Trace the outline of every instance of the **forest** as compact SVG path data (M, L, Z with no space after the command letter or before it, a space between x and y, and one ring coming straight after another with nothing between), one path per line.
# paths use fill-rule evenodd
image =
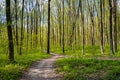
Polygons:
M120 23L119 25L120 19L120 0L0 0L0 80L120 80L120 41Z

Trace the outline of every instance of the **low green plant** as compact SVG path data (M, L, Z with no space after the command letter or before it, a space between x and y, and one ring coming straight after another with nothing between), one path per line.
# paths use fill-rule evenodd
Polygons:
M40 53L39 50L34 50L36 49L32 50L31 50L25 53L25 52L23 52L24 54L21 55L15 54L15 61L13 63L9 63L7 59L7 55L5 54L0 54L1 58L0 56L0 80L17 80L19 76L20 76L22 71L23 71L31 65L34 61L41 60L41 59L49 57L51 55L49 55L45 53Z
M58 72L63 74L64 75L63 80L120 80L120 70L119 65L120 67L120 61L106 60L100 60L94 59L90 58L92 59L82 58L67 58L65 59L61 59L57 60L55 64L56 66L56 68Z

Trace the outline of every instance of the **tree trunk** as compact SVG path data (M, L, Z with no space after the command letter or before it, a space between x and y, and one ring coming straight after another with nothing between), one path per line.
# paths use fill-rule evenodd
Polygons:
M84 48L85 40L84 37L85 39L84 34L84 14L82 4L82 0L80 0L79 5L81 13L82 26L82 53L84 56Z
M16 14L15 12L16 25L16 44L18 48L18 32L17 19L17 0L13 0L15 1L15 10Z
M20 48L20 53L18 54L22 55L22 51L23 39L23 34L24 36L23 31L23 27L24 23L23 25L23 19L24 7L24 0L22 2L22 14L21 18L22 16L21 21L21 35Z
M88 4L89 14L90 12L91 24L91 40L92 46L95 46L94 33L94 13L93 10L94 12L93 8L95 7L91 7L90 4L91 0L89 3L89 0L87 0ZM93 4L93 6L94 6L94 5Z
M110 17L109 21L110 19L109 25L110 23L109 30L110 28L109 32L110 31L109 35L110 33L110 53L113 54L114 54L113 47L113 43L112 30L112 25L113 27L112 20L112 14L113 16L112 12L113 8L112 10L112 0L109 0L109 4L110 10L109 11L110 15L109 19Z
M8 46L9 44L8 49L9 47L8 52L8 58L10 62L14 61L14 49L13 40L12 36L13 38L12 33L11 22L12 24L11 18L10 5L10 0L6 0L6 18L7 24L8 38Z
M103 45L103 7L102 3L103 5L103 0L100 0L100 16L101 16L100 21L101 25L100 28L100 42L101 50L101 54L105 53L104 52Z
M63 46L63 50L62 48L63 54L65 52L64 45L65 47L64 42L64 0L63 1L63 41L62 39L63 43L62 42Z
M117 18L117 0L114 0L113 3L113 7L114 7L113 11L114 21L114 49L116 53L117 51L117 20L116 22Z
M47 45L47 53L50 54L50 0L48 0L48 32Z

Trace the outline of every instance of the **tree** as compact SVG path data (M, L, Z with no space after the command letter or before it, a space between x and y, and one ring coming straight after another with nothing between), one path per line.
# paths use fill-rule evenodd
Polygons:
M113 9L112 4L113 0L109 0L109 5L110 9L109 12L110 14L109 21L110 19L109 24L110 24L109 29L110 29L109 32L110 30L109 36L110 34L110 53L113 54L114 54L113 47L113 42L112 31L113 33L112 28L113 24L112 19L113 11L112 13Z
M63 46L63 54L65 52L64 47L65 46L64 43L64 0L63 1L63 44L62 42Z
M62 24L61 26L62 21L60 20L62 20L61 17L61 1L57 0L56 1L56 7L58 8L57 11L58 20L59 28L59 43L61 48L62 38L61 40L62 36L61 34L62 34L61 30L62 32L62 26L61 28Z
M82 0L79 0L79 5L81 13L82 26L82 53L84 56L84 49L85 39L84 35L85 37L84 33L85 35L84 28L84 14L82 4Z
M48 35L47 42L47 53L50 54L50 1L52 0L48 0L48 33L47 37Z
M113 3L113 9L114 7L113 11L114 23L114 49L116 53L117 51L117 0L114 0Z
M91 25L91 42L93 47L95 44L95 39L94 38L95 32L94 28L95 30L94 25L95 25L94 22L94 5L92 6L90 6L90 2L92 5L92 1L87 0L88 4L89 14L90 12Z
M15 1L15 15L16 23L15 21L16 27L16 44L18 48L18 29L17 22L18 24L17 19L18 19L17 14L17 0L13 0Z
M13 38L12 34L12 30L11 26L12 20L11 22L11 17L10 4L10 0L6 0L6 17L7 25L8 39L8 46L9 44L8 49L8 57L10 62L14 61L14 50L13 39L12 36Z
M100 41L101 51L102 55L104 53L103 44L103 7L102 3L103 5L103 0L100 0L100 17L101 15L100 21L101 25L100 26L100 39L101 37Z
M26 45L27 45L26 49L28 49L28 41L29 41L29 19L31 18L29 17L29 12L28 12L30 10L29 8L30 8L30 1L28 3L29 4L29 8L28 7L26 11L27 11L27 41L26 41ZM29 10L28 10L29 9Z
M23 40L23 18L24 14L23 16L24 10L24 0L22 2L22 14L21 18L22 16L21 21L21 35L20 48L20 56L22 54L22 50Z
M37 3L36 4L36 18L35 16L36 20L36 25L35 29L36 39L36 44L35 42L37 48L38 40L38 9L39 11L38 7L39 7Z

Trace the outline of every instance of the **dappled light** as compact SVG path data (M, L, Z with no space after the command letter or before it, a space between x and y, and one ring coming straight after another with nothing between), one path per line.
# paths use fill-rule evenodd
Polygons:
M0 80L120 80L120 36L120 23L119 25L120 19L120 0L0 0Z

